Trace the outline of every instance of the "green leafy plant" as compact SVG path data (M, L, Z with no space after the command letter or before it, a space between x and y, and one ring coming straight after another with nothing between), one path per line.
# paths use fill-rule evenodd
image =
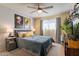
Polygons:
M79 23L78 23L73 26L74 30L74 35L76 39L79 39Z
M68 34L66 35L72 35L72 26L69 20L65 20L63 24L62 29L63 30Z
M75 40L79 39L79 23L78 23L74 25L73 24L73 23L68 20L65 20L63 24L62 29L63 30L67 33L68 38Z

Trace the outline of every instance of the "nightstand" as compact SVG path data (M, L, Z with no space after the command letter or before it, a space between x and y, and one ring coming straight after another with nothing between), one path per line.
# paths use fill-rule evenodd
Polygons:
M16 37L9 37L7 38L6 39L6 50L9 51L13 50L17 48Z

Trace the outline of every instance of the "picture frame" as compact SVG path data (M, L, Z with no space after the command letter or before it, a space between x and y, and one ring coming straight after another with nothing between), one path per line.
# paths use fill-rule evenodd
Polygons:
M31 28L31 19L28 17L24 17L24 27L25 29L30 30Z
M21 16L17 14L15 14L15 28L23 28L23 18L24 20L23 16Z

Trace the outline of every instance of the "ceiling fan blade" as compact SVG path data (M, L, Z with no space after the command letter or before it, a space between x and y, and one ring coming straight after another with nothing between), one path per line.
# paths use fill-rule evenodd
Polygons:
M37 11L35 10L31 12L29 13L33 13Z
M53 6L50 6L46 7L42 8L42 9L46 9L53 8Z
M40 5L38 2L38 7L39 9Z
M44 10L41 10L45 13L49 13Z
M27 7L29 8L36 9L36 7L28 6Z

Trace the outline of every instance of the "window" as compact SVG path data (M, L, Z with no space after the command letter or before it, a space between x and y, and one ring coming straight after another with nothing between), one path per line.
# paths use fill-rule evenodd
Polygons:
M48 36L54 37L52 38L55 39L56 37L56 20L43 20L43 26L42 24L43 30L43 35Z

